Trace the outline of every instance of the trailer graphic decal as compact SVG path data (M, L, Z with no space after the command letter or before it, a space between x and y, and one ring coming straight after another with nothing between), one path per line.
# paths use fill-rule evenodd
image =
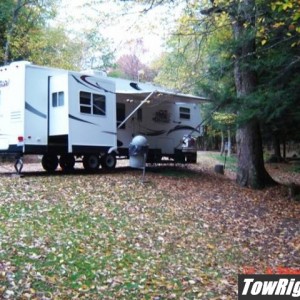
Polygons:
M118 134L116 132L104 131L102 131L103 133L115 135Z
M9 85L9 80L0 80L0 88L5 87Z
M198 130L197 130L193 127L185 125L178 125L174 127L175 128L169 130L167 134L169 135L170 133L181 130L186 130L197 131L198 133Z
M83 75L79 78L84 82L82 82L77 78L73 75L72 76L75 80L77 82L86 87L91 88L96 88L98 90L102 90L107 93L111 93L115 94L113 92L106 89L101 86L100 86L98 82L90 82L88 79L89 77L92 78L94 77L87 75Z
M69 115L70 120L71 119L85 123L91 124L97 126L99 125L82 119L76 117L70 114Z
M142 136L143 135L150 136L158 136L163 134L167 131L163 130L159 130L155 131L156 130L150 130L152 131L142 133L141 131Z
M167 134L168 135L173 132L179 131L182 130L189 130L199 132L194 127L185 125L178 125L168 131ZM166 131L164 130L152 130L147 128L148 132L141 132L142 135L151 136L158 136L166 133Z
M39 111L32 106L27 102L25 102L25 109L36 115L45 119L47 118L46 114L43 113Z

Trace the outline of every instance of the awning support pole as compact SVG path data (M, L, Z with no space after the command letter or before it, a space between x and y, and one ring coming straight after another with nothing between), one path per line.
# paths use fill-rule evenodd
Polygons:
M158 91L156 90L153 91L138 105L126 118L119 124L118 129L122 127L128 120L133 114L134 116L134 114L141 106L145 104L152 95L156 92Z

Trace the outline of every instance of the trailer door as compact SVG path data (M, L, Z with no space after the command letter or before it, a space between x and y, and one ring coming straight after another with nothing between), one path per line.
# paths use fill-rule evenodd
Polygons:
M66 136L67 138L68 132L68 77L66 73L61 75L57 75L49 78L49 136Z

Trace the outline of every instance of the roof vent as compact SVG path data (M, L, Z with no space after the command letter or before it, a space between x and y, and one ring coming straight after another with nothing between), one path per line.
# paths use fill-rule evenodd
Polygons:
M141 90L141 89L138 85L138 83L132 82L130 84L131 87L137 90Z

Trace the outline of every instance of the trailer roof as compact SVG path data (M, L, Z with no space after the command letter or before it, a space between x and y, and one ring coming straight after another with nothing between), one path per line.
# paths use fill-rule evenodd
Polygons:
M208 100L207 98L186 94L181 93L166 89L162 87L155 85L146 83L136 82L124 79L116 78L110 78L108 79L114 80L116 87L116 92L118 100L129 101L127 100L142 101L148 96L152 93L152 94L149 100L153 101L172 102L177 102L200 103L207 102Z

